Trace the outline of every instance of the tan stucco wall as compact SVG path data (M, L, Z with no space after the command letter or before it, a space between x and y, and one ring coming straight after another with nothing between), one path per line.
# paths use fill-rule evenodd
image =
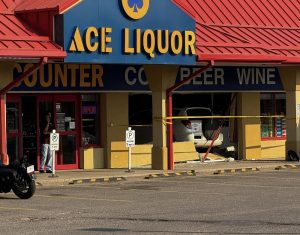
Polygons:
M259 156L254 160L285 160L285 144L286 140L263 140L265 141L261 141L261 154L260 158Z
M114 157L111 153L111 146L113 142L120 141L125 141L125 134L128 127L128 93L107 93L101 95L101 107L100 105L102 111L100 115L101 129L101 135L102 143L105 148L104 152L105 160L105 168L114 168Z
M153 126L153 137L152 160L152 169L168 169L168 150L166 144L167 139L166 130L166 125L163 123L162 118L166 117L166 90L172 86L175 82L176 77L178 72L178 66L170 65L144 65L145 72L149 83L149 86L152 92Z
M261 135L260 118L244 117L246 118L238 118L238 149L239 159L249 160L257 158L261 156ZM244 93L239 93L237 97L237 116L260 116L260 92L246 92Z
M286 139L286 152L292 150L296 152L300 157L300 67L284 67L279 69L282 80L286 93L286 117L287 115L286 122L287 127L286 130L287 134Z
M90 147L92 148L80 148L79 155L79 168L82 169L100 169L104 168L104 149L102 148Z
M111 143L111 168L128 168L128 147L127 149L125 141L115 141ZM131 165L134 168L149 166L151 165L152 153L152 149L153 145L149 144L150 145L137 145L132 148ZM175 142L174 145L174 162L178 162L190 160L199 160L198 154L192 142Z

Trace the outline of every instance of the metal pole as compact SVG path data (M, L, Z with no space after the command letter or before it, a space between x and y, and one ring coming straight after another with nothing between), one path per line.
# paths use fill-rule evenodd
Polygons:
M169 120L168 121L167 129L168 141L167 140L168 148L168 169L170 170L174 170L174 166L173 147L173 125L172 120L173 122L172 115L172 111L173 107L172 100L172 92L176 90L191 80L198 75L204 72L210 68L214 65L214 61L210 61L206 66L201 68L197 71L192 74L191 75L180 82L167 89L166 93L167 99L167 116L171 119Z
M52 155L52 176L55 176L55 150L53 150Z
M128 150L128 170L130 173L131 169L131 145L129 145ZM128 127L128 131L131 131L131 127Z
M52 151L52 173L51 177L57 177L55 174L55 152L56 152L54 148ZM53 128L52 133L56 133L56 130L54 129Z
M168 170L174 170L174 166L173 147L173 122L172 115L173 104L172 93L170 92L168 93L167 94L167 116L170 117L170 120L168 120L167 128L168 132L167 131L168 156Z
M6 95L4 94L0 94L0 158L3 164L8 165L9 163L9 158L7 152L7 141L6 122L5 123L6 116Z
M131 169L131 147L129 147L128 152L128 170L130 173Z

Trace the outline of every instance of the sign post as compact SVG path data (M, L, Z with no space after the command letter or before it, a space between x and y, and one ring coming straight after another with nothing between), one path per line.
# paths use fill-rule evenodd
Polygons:
M128 127L128 130L126 132L126 146L128 149L128 172L131 172L131 147L134 147L135 145L135 130L132 130L131 127Z
M58 151L59 149L59 134L55 132L57 131L55 130L53 130L51 134L50 132L50 151L52 151L52 177L55 177L55 151Z

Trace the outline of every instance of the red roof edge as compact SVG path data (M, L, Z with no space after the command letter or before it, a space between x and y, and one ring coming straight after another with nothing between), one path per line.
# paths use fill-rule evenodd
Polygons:
M57 6L53 7L40 9L35 9L19 10L15 10L15 14L18 15L20 15L29 13L40 12L38 13L48 12L50 11L55 13L58 14L59 14L59 7Z
M194 19L198 16L195 14L192 13L194 12L188 11L190 10L185 7L187 6L181 3L177 0L171 0L173 4L177 6L177 7L183 11L188 15Z
M54 11L58 14L60 14L68 9L81 2L81 0L70 0L52 1L50 0L39 5L37 2L32 0L32 1L27 2L27 5L22 5L22 3L16 6L15 12L20 14L21 13L37 12L50 11Z
M199 53L197 57L197 61L198 63L206 61L225 62L246 63L273 63L275 64L287 62L287 57L283 56L271 55L238 55L218 54L203 54ZM300 59L299 57L299 61L300 63Z
M52 50L54 51L49 50L43 51L33 51L21 50L23 51L17 50L0 50L0 54L2 58L5 57L25 58L27 59L32 58L41 58L46 57L50 59L62 59L66 57L67 55L65 51L58 51Z
M65 11L70 8L71 8L81 2L83 0L71 0L68 2L66 2L60 5L58 9L59 9L59 14L63 13Z

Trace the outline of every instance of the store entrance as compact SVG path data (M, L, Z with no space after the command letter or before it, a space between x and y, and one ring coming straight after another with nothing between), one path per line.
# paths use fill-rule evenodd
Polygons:
M78 103L76 95L9 95L7 99L7 122L8 144L8 152L11 161L26 155L30 163L35 165L35 170L37 170L40 163L40 150L41 142L40 138L42 131L42 124L44 120L46 111L52 114L51 121L54 128L60 135L60 149L56 153L56 169L78 169L78 152L80 131L78 117Z
M78 127L79 123L77 120L78 115L77 110L77 97L74 95L54 95L44 96L37 96L38 120L38 135L41 136L42 130L41 124L43 123L46 113L48 112L52 113L52 125L60 135L60 139L59 150L56 154L56 169L71 169L78 168L78 138L79 134L78 132L79 128Z

